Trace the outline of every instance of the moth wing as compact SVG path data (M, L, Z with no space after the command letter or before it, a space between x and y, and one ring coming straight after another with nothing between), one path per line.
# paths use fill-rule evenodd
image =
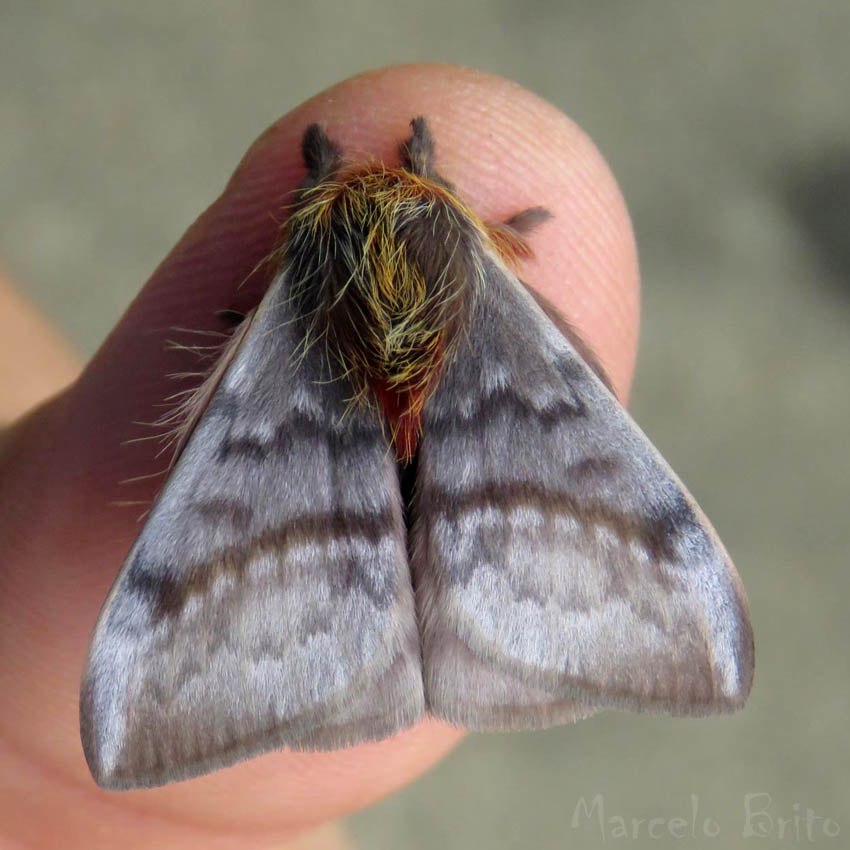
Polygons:
M110 593L96 627L81 693L81 729L86 758L99 785L114 788L149 786L196 775L273 748L327 749L385 736L415 721L424 711L421 666L397 470L377 416L362 408L349 409L347 382L330 380L321 342L307 348L291 314L286 276L281 272L259 308L161 492Z
M719 539L689 493L603 383L515 277L493 256L485 261L486 282L474 305L468 333L424 412L418 462L411 552L422 639L426 702L433 714L478 730L528 728L575 720L605 706L691 715L733 710L746 700L753 674L753 639L743 587Z

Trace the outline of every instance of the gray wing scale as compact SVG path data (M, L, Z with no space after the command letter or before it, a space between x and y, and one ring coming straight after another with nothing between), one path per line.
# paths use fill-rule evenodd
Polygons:
M387 735L415 721L423 711L422 674L397 470L377 416L362 408L349 409L347 383L327 380L321 343L302 353L302 334L292 321L284 272L272 286L163 489L106 602L96 629L82 691L81 724L86 757L99 784L112 788L146 786L195 775L274 747L332 748Z
M478 294L468 334L424 413L415 495L412 561L423 650L426 701L431 711L450 721L481 729L526 728L573 720L607 706L690 714L730 710L742 704L750 688L753 663L752 635L742 586L717 536L690 495L621 406L517 280L497 259L488 259L485 289Z

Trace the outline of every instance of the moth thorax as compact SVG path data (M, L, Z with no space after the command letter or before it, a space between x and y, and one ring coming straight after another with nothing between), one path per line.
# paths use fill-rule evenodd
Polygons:
M378 403L389 425L398 458L406 462L413 458L418 440L422 408L434 389L463 323L478 273L471 241L476 238L476 226L444 186L400 171L365 172L333 186L334 195L321 236L328 240L323 249L325 264L319 275L321 289L317 313L331 353L352 384L358 402Z

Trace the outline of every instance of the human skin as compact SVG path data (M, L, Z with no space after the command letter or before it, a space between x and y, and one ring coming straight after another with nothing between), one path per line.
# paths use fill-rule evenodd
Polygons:
M273 124L248 150L219 198L195 222L147 282L115 329L77 378L74 360L53 330L9 290L0 289L0 313L21 332L0 340L1 421L8 421L55 389L60 391L9 426L0 440L0 700L0 832L9 846L81 848L203 847L218 850L290 846L298 834L366 805L412 780L448 752L463 733L431 719L386 741L328 753L275 752L198 779L148 791L110 793L99 790L87 771L78 733L78 685L97 612L138 530L138 508L114 508L114 501L151 499L163 480L159 476L121 487L122 480L163 470L154 442L126 445L175 387L166 375L187 368L186 354L166 349L172 326L221 330L221 308L250 309L260 298L271 271L260 262L274 249L286 202L304 174L298 142L306 125L319 120L350 157L393 161L413 115L426 115L436 141L438 169L485 220L501 220L529 206L545 205L554 215L529 238L535 254L519 268L521 277L561 308L597 354L622 399L626 396L635 360L639 294L636 252L627 212L613 177L589 138L558 110L513 82L456 66L417 65L390 68L349 79L314 97ZM298 838L298 846L342 847L340 834L328 829ZM24 367L32 390L16 393L7 388Z

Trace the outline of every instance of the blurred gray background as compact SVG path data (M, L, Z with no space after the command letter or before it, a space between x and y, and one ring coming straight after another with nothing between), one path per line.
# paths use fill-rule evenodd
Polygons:
M512 77L560 107L591 133L620 181L635 224L644 274L644 325L632 411L709 513L735 559L749 592L757 640L756 686L745 712L727 719L679 720L607 713L573 727L526 735L476 736L416 785L348 821L361 846L373 848L589 848L622 844L634 847L741 847L747 794L770 794L767 847L795 843L793 831L780 840L778 818L830 817L842 833L830 839L815 822L815 845L846 846L850 836L848 705L850 477L850 4L828 0L715 0L711 3L436 0L427 3L341 2L20 2L1 0L0 16L0 262L87 355L95 349L150 272L200 210L213 200L249 142L273 119L321 89L361 70L402 61L452 60ZM686 818L687 838L648 838L644 822L637 838L617 839L617 819ZM574 812L597 795L604 806L605 827Z

